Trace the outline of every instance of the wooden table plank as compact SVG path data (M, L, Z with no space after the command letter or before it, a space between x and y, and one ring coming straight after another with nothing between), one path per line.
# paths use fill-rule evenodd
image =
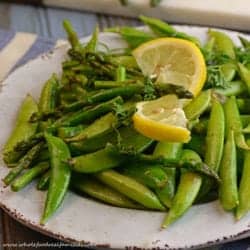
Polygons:
M3 234L2 227L3 229L2 224L3 226L2 221L2 210L0 207L0 250L4 249L3 248L2 246L3 238Z

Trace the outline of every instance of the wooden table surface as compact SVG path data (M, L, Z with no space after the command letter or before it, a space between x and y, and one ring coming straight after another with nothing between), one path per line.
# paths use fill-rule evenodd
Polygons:
M138 25L139 21L132 19L128 19L120 17L105 16L105 15L59 9L36 7L4 3L0 3L0 29L10 29L16 31L23 31L35 33L43 37L56 38L64 38L65 35L61 27L62 20L66 18L70 19L80 36L89 35L97 23L98 23L101 29L117 25ZM7 246L4 248L4 244L27 243L37 242L44 243L61 243L57 241L27 228L11 218L0 209L0 250L5 249L12 250L16 249L20 250L35 249L35 247L29 246ZM207 248L208 249L220 249L226 250L228 249L237 250L249 249L250 243L250 239L247 239L241 242L241 248L238 248L237 243L230 245L223 245L223 247ZM40 247L37 249L50 249L45 246L44 247ZM72 249L68 247L62 247L59 249ZM79 248L71 248L75 250Z

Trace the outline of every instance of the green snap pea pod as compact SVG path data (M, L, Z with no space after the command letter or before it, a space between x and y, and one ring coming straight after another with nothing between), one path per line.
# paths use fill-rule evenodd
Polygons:
M209 119L204 118L200 120L199 123L195 124L195 125L192 129L192 131L198 134L202 134L201 135L205 134L207 130L208 120ZM250 115L241 115L240 118L242 125L242 127L246 127L250 122ZM240 105L238 105L240 111Z
M152 191L140 183L129 177L124 175L122 175L117 172L113 170L107 170L96 174L95 176L102 182L135 201L147 208L151 209L160 210L165 210L165 209L156 196Z
M163 37L167 36L168 37L175 37L192 41L193 42L197 45L200 46L200 41L195 37L194 37L182 32L179 32L173 27L167 23L162 21L158 19L153 18L144 16L140 15L142 16L139 16L140 20L152 30L157 36L161 36Z
M207 109L210 104L211 100L211 90L205 90L207 91L202 91L200 94L184 107L184 111L188 120L192 120L197 118Z
M29 167L36 158L40 152L44 144L42 141L41 143L40 143L36 145L27 152L18 162L17 166L10 171L4 178L3 181L6 184L4 185L9 185L24 169Z
M162 228L166 228L167 227L181 217L191 206L195 200L200 189L202 182L202 177L198 174L196 173L183 171L180 178L180 182L178 186L176 194L173 200L172 205L167 215L162 224Z
M220 179L221 177L221 182L219 186L219 199L222 206L225 210L231 210L235 208L238 204L238 200L237 179L237 165L236 148L234 138L234 133L233 131L229 131L229 132L228 136L227 136L222 159L219 171Z
M114 29L110 29L107 31L115 32L119 33L122 37L128 44L132 49L133 49L144 43L149 41L155 38L155 36L147 32L142 31L135 28L129 27L125 27L119 27Z
M210 37L215 39L214 47L215 51L232 59L235 59L236 55L235 54L234 48L234 44L230 37L228 36L223 32L218 31L214 30L209 30L208 34L209 34ZM223 75L226 80L229 81L233 80L234 77L237 69L236 64L235 66L234 62L230 62L220 66Z
M249 94L250 94L250 70L242 64L240 63L238 63L239 73L242 81L244 82Z
M79 126L69 127L62 127L58 128L57 133L58 137L63 138L63 139L73 137L77 135L83 131L87 126L88 125L77 125Z
M117 133L116 131L112 131L112 132L87 139L83 141L76 142L72 142L68 144L72 155L80 155L88 153L91 153L99 150L105 148L105 147L108 142L112 144L116 144L117 142Z
M226 63L221 65L220 66L221 70L224 77L227 82L229 82L233 80L236 74L237 68L237 66L233 63Z
M72 158L70 161L70 164L73 171L84 173L89 173L101 171L107 169L116 167L120 165L127 158L126 156L114 151L113 146L108 146L96 152ZM119 129L120 136L122 139L120 143L120 147L121 147L123 151L127 151L131 150L134 153L138 153L143 151L151 145L153 141L152 140L141 135L135 131L130 128L126 128Z
M76 157L71 160L70 163L71 166L74 171L84 173L88 173L97 172L106 169L113 168L121 164L125 159L125 157L120 157L122 156L113 154L113 151L108 148L105 148L98 151L81 156Z
M49 183L51 175L51 170L48 170L47 172L42 175L37 184L37 189L40 190L47 190L49 186Z
M120 81L122 82L126 80L126 68L123 66L119 65L116 71L116 81Z
M217 172L218 172L220 164L222 157L224 144L225 124L225 117L222 105L216 100L213 100L211 112L208 124L206 140L206 149L204 159L205 164L211 169ZM203 181L202 186L200 190L199 198L197 199L203 198L211 189L214 185L213 180L210 180L212 179L205 177L207 178L203 178Z
M148 165L137 163L127 163L129 164L125 164L122 170L123 174L132 178L136 180L146 186L153 189L159 188L163 188L167 184L168 180L168 177L162 166L158 165Z
M190 141L186 144L184 144L184 148L187 149L193 150L193 151L197 152L200 156L204 157L206 149L205 148L205 139L203 135L199 135L193 134Z
M176 179L176 169L174 168L164 168L164 170L167 176L167 182L165 186L161 188L157 188L154 190L157 196L163 205L167 207L167 208L171 207L173 199L175 193Z
M239 191L238 196L239 194L239 203L236 209L236 219L238 220L242 218L250 209L250 187L249 183L250 175L250 153L249 151L245 151L244 155L244 159L243 170L240 182ZM247 143L249 144L250 142L248 139Z
M68 114L64 116L55 122L55 123L51 126L55 128L63 126L75 126L85 122L90 122L107 113L111 111L115 108L117 104L123 104L123 99L119 96L118 96L113 99L109 101L100 104L92 108L84 110L81 110L72 114Z
M242 131L242 124L240 118L240 116L235 96L231 96L226 102L224 105L225 116L226 122L226 134L228 134L230 130L233 130L234 132L235 141L237 146L243 149L249 150L249 148L247 144L246 143L245 138Z
M124 195L120 193L106 185L105 185L96 179L92 178L94 177L89 177L77 175L76 177L74 174L71 183L72 187L77 191L81 193L89 195L89 196L106 203L109 204L120 207L128 208L141 209L142 207L138 204L128 198Z
M210 117L208 124L206 141L206 145L205 162L209 167L217 171L218 171L220 164L220 162L222 157L224 140L225 128L225 117L222 105L218 102L219 101L214 100L212 106Z
M51 78L46 82L42 89L40 97L38 106L39 108L39 112L42 113L48 114L54 112L56 107L57 98L57 94L59 86L57 78L55 74L53 74Z
M164 168L164 170L167 175L167 182L164 188L156 188L155 190L156 194L162 203L163 204L167 207L171 207L173 199L175 193L176 179L176 169L174 168ZM161 156L165 157L170 160L176 160L180 158L182 149L182 143L178 143L158 142L156 146L153 153L154 156Z
M19 191L25 187L30 183L37 177L39 176L46 171L49 167L49 163L47 162L41 162L32 168L28 170L22 175L16 179L14 181L11 185L12 192L13 191L17 192Z
M238 96L242 94L247 90L245 85L243 81L233 81L228 84L227 88L214 88L215 93L217 93L226 96L230 96L235 95L233 96Z
M47 143L51 158L50 159L51 170L51 174L47 196L43 214L40 223L42 224L46 223L48 219L52 216L61 204L68 189L69 184L71 175L71 172L69 166L66 162L70 159L70 153L68 148L66 144L59 138L53 136L47 133L46 132L45 137Z
M38 112L38 116L47 116L54 113L56 108L57 102L58 93L59 85L58 80L55 74L53 74L51 78L45 83L41 92L39 101L38 106L39 110ZM39 130L43 131L44 129L45 131L46 127L50 125L52 121L52 119L51 118L44 122L40 122L39 126ZM34 117L33 115L32 119Z
M33 98L29 95L28 94L22 103L17 117L16 124L14 128L3 149L3 158L6 163L13 163L15 162L22 156L23 152L16 152L15 149L16 145L23 141L25 141L32 137L36 132L38 125L38 123L30 123L29 121L31 117L33 114L38 112L38 107L36 103Z
M230 37L223 32L218 31L214 30L210 30L208 31L209 37L213 37L215 40L215 47L216 51L222 54L226 55L230 58L235 59L234 43L233 42Z
M70 138L66 138L65 141L70 142L80 141L95 137L99 135L104 134L109 132L113 129L118 126L118 120L116 116L111 112L107 114L94 121L94 122L84 129L77 135Z

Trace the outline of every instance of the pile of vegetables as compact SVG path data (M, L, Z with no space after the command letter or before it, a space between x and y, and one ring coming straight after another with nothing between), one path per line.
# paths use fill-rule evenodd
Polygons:
M98 51L98 27L87 44L82 44L69 22L64 20L64 25L71 47L68 52L68 59L62 63L62 76L53 74L43 86L38 104L30 95L26 96L20 108L14 129L3 150L3 158L10 171L3 180L6 186L10 185L13 191L19 191L37 178L37 190L47 190L47 197L41 223L44 224L57 210L69 189L74 190L81 194L112 205L126 208L168 211L162 227L166 227L184 214L194 203L203 203L219 198L221 204L225 210L233 211L238 220L250 210L250 141L248 137L250 130L250 42L241 36L242 47L237 47L225 33L209 29L207 42L203 47L197 38L178 31L173 27L159 20L142 16L141 20L149 27L150 31L139 30L131 27L119 27L108 30L119 34L128 44L128 48L117 52L108 48L104 51ZM194 98L190 92L184 88L170 83L157 84L148 76L143 75L131 53L133 49L148 41L160 37L174 37L191 41L199 47L205 57L207 68L207 81L199 95ZM131 118L139 101L156 99L167 94L174 94L181 98L190 100L184 108L192 138L188 143L168 142L157 142L140 134L134 130Z

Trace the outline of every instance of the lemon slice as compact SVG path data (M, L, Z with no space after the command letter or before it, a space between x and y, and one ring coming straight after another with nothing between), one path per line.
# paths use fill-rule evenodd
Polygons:
M132 53L136 60L144 75L158 78L157 79L157 82L174 84L182 86L191 92L195 96L199 93L203 86L205 82L206 78L206 66L204 58L199 48L193 43L189 41L181 39L175 38L160 38L145 43L135 49Z
M133 117L134 126L137 131L142 134L146 136L159 141L180 142L188 142L190 139L190 131L186 128L187 124L187 120L184 112L182 108L183 104L182 100L178 99L176 95L167 95L152 101L139 102L136 106L137 110Z

